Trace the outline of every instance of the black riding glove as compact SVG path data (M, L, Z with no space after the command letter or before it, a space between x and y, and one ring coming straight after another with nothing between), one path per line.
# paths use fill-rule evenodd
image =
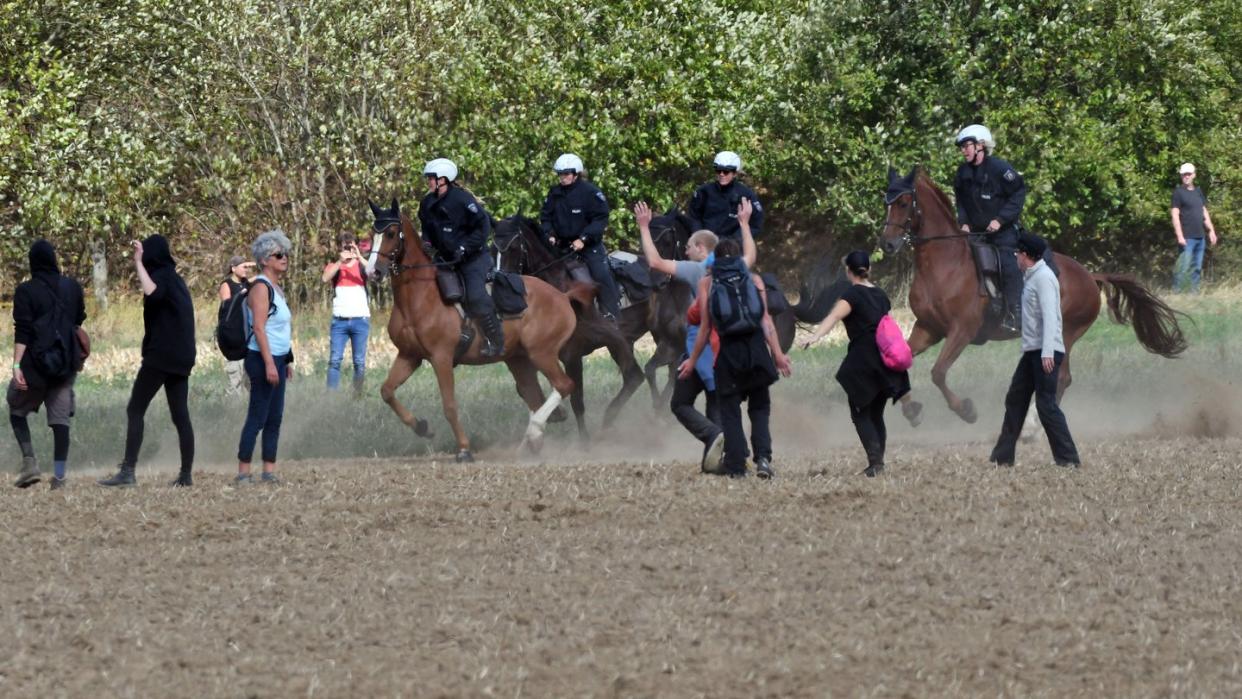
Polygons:
M423 242L422 247L425 254L430 258L434 258L436 252L436 248L432 243L428 242Z

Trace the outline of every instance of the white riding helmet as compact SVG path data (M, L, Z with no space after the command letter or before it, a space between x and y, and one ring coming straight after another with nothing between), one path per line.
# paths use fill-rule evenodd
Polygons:
M423 169L424 176L444 177L450 182L455 181L458 174L458 168L452 161L446 158L438 158L428 162Z
M955 145L960 148L964 143L973 141L982 145L989 154L994 149L996 144L989 129L981 124L971 124L960 131L955 140Z
M557 158L553 166L554 171L559 175L569 172L576 174L581 174L584 170L584 166L582 160L576 155L572 153L564 153Z
M715 168L725 170L737 171L741 170L742 164L740 157L737 153L730 151L723 151L716 154L713 163Z

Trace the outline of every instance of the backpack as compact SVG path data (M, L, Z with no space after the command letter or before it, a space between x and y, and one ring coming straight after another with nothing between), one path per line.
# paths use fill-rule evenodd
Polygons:
M901 330L891 315L885 314L880 320L877 326L875 339L884 365L889 369L895 371L905 371L911 368L913 361L912 351L905 339Z
M249 289L245 288L227 300L221 302L218 312L218 320L215 333L217 345L226 359L232 361L244 359L248 351L248 344L253 332L245 310ZM274 298L275 293L271 284L264 280L257 280L268 286L270 299ZM268 318L276 313L275 303L269 303Z
M763 302L744 261L739 257L716 260L712 268L712 282L709 293L708 308L719 335L724 336L747 335L760 330L764 311Z
M56 384L72 376L79 364L78 359L80 352L75 352L75 335L71 333L66 336L64 329L65 308L58 289L43 280L50 292L53 304L49 312L34 320L34 339L29 348L32 366L41 377L51 384Z

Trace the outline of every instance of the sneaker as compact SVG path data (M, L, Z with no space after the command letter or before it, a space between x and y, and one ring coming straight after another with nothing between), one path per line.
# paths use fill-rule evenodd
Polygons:
M170 483L170 486L175 488L190 487L194 486L193 485L192 473L180 473L176 479Z
M708 443L705 448L701 465L702 472L714 474L719 473L723 457L724 443L725 441L723 432L718 432Z
M255 482L253 475L249 473L244 474L239 474L234 478L233 483L234 486L240 486L253 485Z
M769 460L765 458L757 458L755 461L755 473L758 478L762 480L769 480L773 478L775 474Z
M873 478L883 472L885 468L884 463L870 465L861 473L869 478Z
M280 485L282 482L280 478L273 472L262 472L260 480L261 484L274 485Z
M65 488L67 484L67 478L57 478L53 477L50 482L50 490L57 490Z
M14 484L16 487L24 489L36 484L43 478L35 457L23 457L22 462L22 466L17 479Z

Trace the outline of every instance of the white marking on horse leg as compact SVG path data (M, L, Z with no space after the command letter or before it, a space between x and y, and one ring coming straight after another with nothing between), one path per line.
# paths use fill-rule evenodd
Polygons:
M532 413L530 419L526 433L527 438L537 438L542 436L548 420L553 411L558 407L562 400L562 396L555 390L550 393L545 402L536 412Z

